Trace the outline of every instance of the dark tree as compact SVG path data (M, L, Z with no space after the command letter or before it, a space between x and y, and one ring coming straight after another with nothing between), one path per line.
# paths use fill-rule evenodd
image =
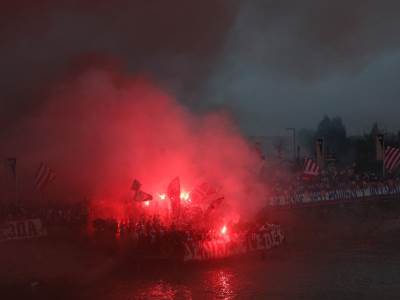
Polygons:
M323 138L325 145L325 150L326 154L330 155L334 155L338 158L343 162L347 162L348 154L350 143L347 137L346 129L340 117L335 117L331 119L325 115L321 122L319 123L315 137L316 138Z
M316 134L315 130L307 129L300 129L297 135L298 143L300 147L301 154L302 156L307 155L314 154L315 150L314 149L315 136Z

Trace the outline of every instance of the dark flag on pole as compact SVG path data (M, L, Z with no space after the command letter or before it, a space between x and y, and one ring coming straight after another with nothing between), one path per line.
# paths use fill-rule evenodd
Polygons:
M141 183L136 179L134 179L134 180L131 187L132 190L136 191L140 190L141 186Z
M171 206L173 218L175 218L179 216L180 210L180 185L180 181L179 177L177 177L172 180L168 186L167 190L167 194L171 202Z
M133 180L131 188L135 193L133 201L142 202L149 201L153 199L153 197L152 195L142 191L141 188L142 184L136 179Z
M139 190L135 192L134 202L135 201L140 202L144 202L149 201L153 199L153 197L152 195L147 193L140 190Z

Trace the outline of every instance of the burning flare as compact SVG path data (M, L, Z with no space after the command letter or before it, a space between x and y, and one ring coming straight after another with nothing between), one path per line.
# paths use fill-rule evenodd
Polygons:
M181 191L180 195L180 199L184 201L189 201L190 203L190 199L189 196L190 198L190 193L185 191Z
M227 233L227 227L225 224L221 229L220 231L221 235L226 235Z

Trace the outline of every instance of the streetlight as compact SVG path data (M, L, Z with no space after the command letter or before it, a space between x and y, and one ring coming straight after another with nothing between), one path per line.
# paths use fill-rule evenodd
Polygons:
M285 128L287 129L285 130L292 131L292 135L293 139L292 141L293 157L295 163L296 161L296 130L297 129L289 127L291 128Z

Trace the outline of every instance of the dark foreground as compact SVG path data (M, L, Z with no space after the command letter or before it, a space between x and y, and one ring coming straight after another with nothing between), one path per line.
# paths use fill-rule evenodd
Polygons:
M400 222L392 216L390 220L372 216L367 219L355 220L354 216L338 218L337 214L333 219L325 218L305 224L293 223L285 245L272 251L263 259L259 256L212 263L191 265L167 264L139 265L122 260L116 255L94 255L92 250L79 251L77 246L60 243L52 245L32 245L24 251L29 256L16 261L26 265L20 271L14 259L2 260L2 266L8 266L1 271L1 299L78 299L93 300L158 299L348 299L400 299ZM14 257L21 252L14 252Z
M117 276L105 281L99 286L85 291L83 299L213 299L363 299L398 299L400 292L400 255L395 249L389 250L376 246L359 248L335 249L322 255L316 254L318 250L306 253L284 253L277 255L272 255L264 261L256 260L239 261L223 264L192 268L188 270L173 270L145 276L141 279L128 276Z

